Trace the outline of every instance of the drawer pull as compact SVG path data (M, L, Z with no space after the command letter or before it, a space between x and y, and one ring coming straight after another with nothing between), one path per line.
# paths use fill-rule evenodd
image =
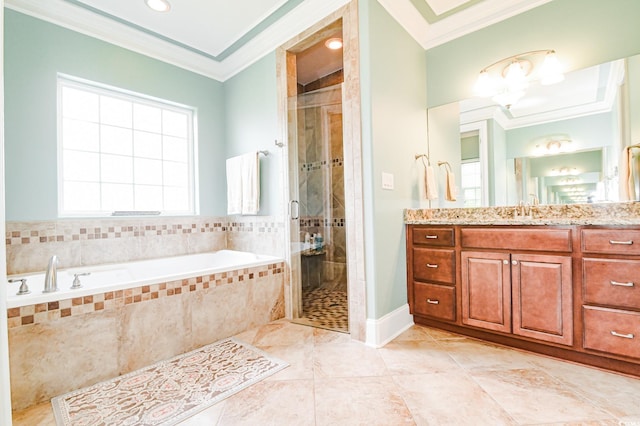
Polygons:
M425 265L429 268L438 268L438 265L436 264L427 264Z
M439 300L433 300L428 298L426 301L430 304L437 305L439 304Z
M633 339L634 337L634 335L630 333L628 334L623 334L613 331L611 331L611 334L614 336L629 339Z
M610 284L614 286L630 287L634 287L634 283L633 282L629 282L623 283L625 282L610 281Z
M633 244L633 240L624 241L610 240L609 243L613 245L631 245Z
M428 239L438 239L438 236L436 235L426 235L425 238Z

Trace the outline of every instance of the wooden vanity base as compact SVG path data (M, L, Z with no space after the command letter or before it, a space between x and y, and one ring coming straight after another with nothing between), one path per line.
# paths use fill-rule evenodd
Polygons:
M503 345L633 376L640 377L640 226L497 226L445 225L407 225L407 280L409 305L416 324L433 327Z

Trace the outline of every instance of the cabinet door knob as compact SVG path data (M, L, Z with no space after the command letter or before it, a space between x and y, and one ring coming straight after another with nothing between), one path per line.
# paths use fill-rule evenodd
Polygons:
M509 261L507 260L503 260L503 264L508 265L509 263Z
M519 263L515 260L511 260L513 261L511 262L514 266L518 264Z
M609 243L613 245L631 245L633 244L633 240L624 241L610 240Z
M426 235L425 238L428 239L436 239L439 237L436 235Z
M614 336L629 339L633 339L634 337L634 335L630 333L629 334L625 334L619 333L615 331L611 331L611 334Z
M619 282L611 280L610 283L611 285L615 286L630 287L634 287L634 283L632 282Z
M435 300L427 298L427 303L435 305L438 305L439 304L439 300Z
M427 264L425 265L429 268L438 268L438 265L436 264Z

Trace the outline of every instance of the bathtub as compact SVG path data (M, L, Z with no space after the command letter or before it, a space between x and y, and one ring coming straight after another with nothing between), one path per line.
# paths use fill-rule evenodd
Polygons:
M58 292L43 294L44 273L26 275L31 294L16 295L20 283L9 284L7 319L10 354L12 407L22 409L49 400L53 397L144 367L268 323L284 317L284 300L285 264L282 258L228 250L217 252L108 265L72 268L58 271ZM89 276L80 276L82 288L70 290L75 274L88 272ZM43 368L43 360L53 360L56 368Z
M45 273L12 275L7 278L12 279L26 278L30 294L17 295L21 282L8 283L7 308L13 308L93 295L113 291L124 290L142 286L241 269L250 268L281 262L282 258L245 252L229 250L221 250L216 252L179 256L118 264L80 267L67 269L59 269L57 273L58 291L51 293L43 293ZM71 289L75 274L87 274L79 277L82 287L77 289Z

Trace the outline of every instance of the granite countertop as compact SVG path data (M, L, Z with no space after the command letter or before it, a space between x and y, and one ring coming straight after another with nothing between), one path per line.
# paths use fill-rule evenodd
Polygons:
M520 207L511 206L501 207L461 208L411 209L404 209L404 220L406 224L429 224L438 225L442 224L457 225L640 225L640 202L617 203L576 204L566 205L540 205L530 207L531 213L530 217L515 216L515 212L520 211Z

